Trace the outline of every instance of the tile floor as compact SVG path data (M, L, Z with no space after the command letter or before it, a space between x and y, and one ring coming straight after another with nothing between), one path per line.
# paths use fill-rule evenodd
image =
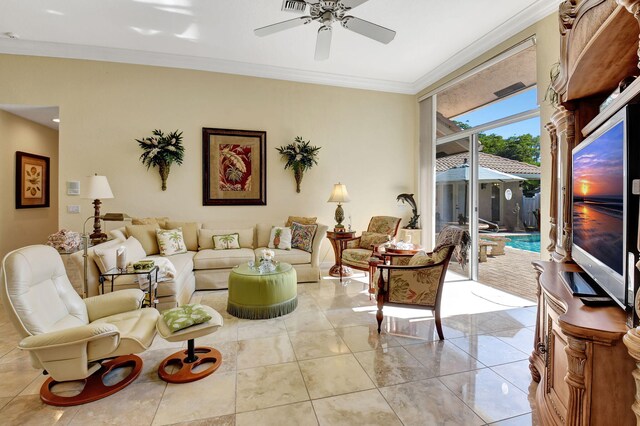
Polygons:
M157 364L180 345L166 342L157 337L151 349L141 355L146 365L139 378L123 391L97 402L70 408L50 407L39 402L38 390L45 377L30 366L28 358L14 347L18 338L3 311L0 316L0 424L85 425L115 424L120 425L345 425L535 425L529 395L536 390L530 379L527 359L532 347L536 309L528 302L476 283L458 280L452 275L444 287L443 308L445 341L438 341L430 311L387 308L382 335L375 331L375 303L367 298L365 277L353 278L346 285L328 277L317 283L299 285L299 306L293 313L276 319L260 321L236 319L225 312L227 291L196 292L192 300L209 305L223 313L225 324L218 332L200 339L197 343L216 347L223 355L223 363L219 370L205 379L187 384L165 384L156 374Z

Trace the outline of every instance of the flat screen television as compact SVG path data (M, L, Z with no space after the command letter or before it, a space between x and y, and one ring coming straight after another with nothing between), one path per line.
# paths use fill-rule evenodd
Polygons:
M631 180L637 172L632 169L640 169L635 147L630 150L629 135L635 133L631 127L630 115L635 111L635 106L627 106L609 119L574 149L572 153L572 256L574 260L598 286L623 308L633 305L633 279L628 276L629 264L633 265L636 257L635 237L631 238L637 227L637 201L631 204ZM634 275L632 266L629 275Z

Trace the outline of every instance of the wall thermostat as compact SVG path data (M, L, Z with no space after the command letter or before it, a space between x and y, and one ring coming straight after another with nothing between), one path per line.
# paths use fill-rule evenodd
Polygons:
M67 195L74 195L72 196L80 195L80 182L78 181L68 181L67 184Z

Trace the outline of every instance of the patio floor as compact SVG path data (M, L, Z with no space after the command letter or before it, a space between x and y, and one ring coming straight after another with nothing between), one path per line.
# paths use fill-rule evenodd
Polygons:
M479 282L486 285L535 302L537 285L535 272L531 264L532 261L540 260L540 254L523 250L516 249L506 246L504 255L492 257L488 256L487 262L483 262L479 264ZM463 271L458 263L452 259L448 270L467 277L467 268Z

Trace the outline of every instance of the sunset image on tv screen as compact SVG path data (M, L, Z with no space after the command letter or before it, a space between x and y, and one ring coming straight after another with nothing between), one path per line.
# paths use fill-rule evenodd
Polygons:
M578 246L619 274L623 274L623 230L624 176L624 129L622 121L573 154L573 243Z

